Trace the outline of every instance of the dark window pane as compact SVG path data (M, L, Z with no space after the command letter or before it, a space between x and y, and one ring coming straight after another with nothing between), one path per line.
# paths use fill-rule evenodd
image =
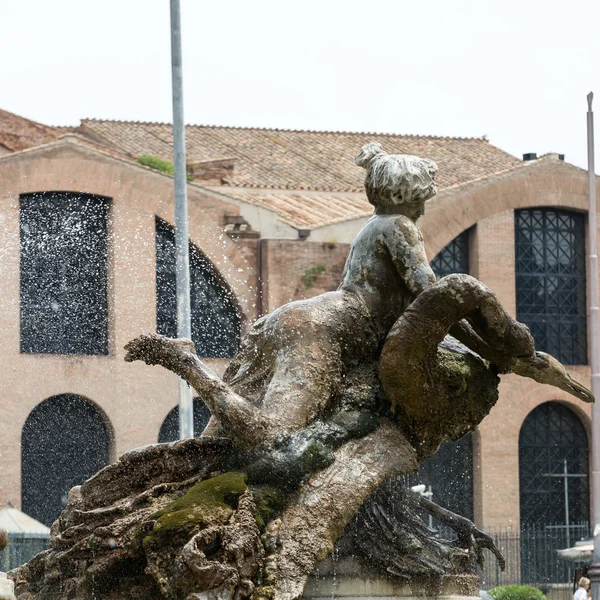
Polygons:
M110 436L102 416L92 403L80 397L72 395L60 395L48 399L33 409L23 427L21 448L22 458L22 508L24 512L48 526L55 520L66 505L67 495L71 487L79 485L109 463L110 453Z
M192 338L199 356L209 358L232 357L236 354L240 338L240 320L233 295L208 259L194 246L190 243L190 275L192 323ZM156 219L156 267L157 289L157 332L170 337L177 337L176 276L176 262L174 230L162 220Z
M550 353L565 364L587 364L586 297L584 219L580 214L548 208L519 210L515 215L517 319L529 326L538 349Z
M108 202L104 199L82 194L49 192L22 196L20 202L21 352L59 354L108 354L107 257L107 226Z
M158 438L158 443L171 442L179 439L179 407L175 406L168 414L161 426ZM210 411L199 397L193 398L193 410L194 432L195 437L199 437L206 426L210 418Z
M563 474L565 461L569 475L581 475L585 477L569 477L568 485L569 523L576 523L587 521L589 517L589 462L587 433L580 420L569 408L557 402L548 402L537 407L526 418L522 426L519 437L519 471L521 523L565 524L566 518L564 478L555 476Z
M453 273L469 273L469 261L468 246L469 230L466 230L444 247L433 259L430 264L431 267L438 279Z

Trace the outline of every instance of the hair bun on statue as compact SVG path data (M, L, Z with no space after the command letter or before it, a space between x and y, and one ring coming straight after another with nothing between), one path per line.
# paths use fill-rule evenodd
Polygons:
M367 169L370 163L374 158L378 156L387 154L383 149L382 145L378 142L371 142L364 145L359 153L355 159L355 163L360 167Z

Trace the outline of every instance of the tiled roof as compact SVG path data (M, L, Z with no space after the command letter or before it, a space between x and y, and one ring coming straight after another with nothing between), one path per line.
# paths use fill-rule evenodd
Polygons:
M345 221L368 217L373 213L373 207L362 193L343 193L277 190L231 189L211 188L232 198L276 212L280 220L298 229L312 229Z
M12 152L16 152L28 148L48 143L57 138L62 132L56 129L27 119L6 111L0 110L0 144Z
M364 171L354 165L354 158L362 145L370 141L380 141L387 152L413 154L433 159L439 165L438 182L441 189L484 177L516 166L522 162L513 156L493 146L485 138L457 138L337 132L299 131L190 125L186 127L187 159L189 163L207 161L225 157L235 157L233 174L223 182L225 187L259 188L345 192L363 192ZM172 131L169 124L92 120L82 120L81 133L100 139L133 156L151 154L166 159L172 157Z
M206 163L213 179L195 179L197 184L208 186L224 195L275 212L280 220L296 228L311 229L368 216L373 211L364 194L364 171L354 164L354 158L363 144L378 140L387 152L411 154L434 159L439 167L437 180L441 190L488 177L524 165L519 159L493 146L485 138L458 138L364 133L307 131L190 125L186 127L187 159L189 164ZM66 135L82 136L94 146L122 160L134 160L145 153L169 160L172 156L172 128L170 124L95 120L85 118L79 127L49 127L0 110L0 146L14 152L51 143Z

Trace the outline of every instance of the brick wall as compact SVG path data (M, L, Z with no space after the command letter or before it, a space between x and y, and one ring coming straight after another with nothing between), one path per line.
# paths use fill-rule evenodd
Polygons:
M161 423L177 402L177 379L166 370L123 362L124 343L141 333L156 330L155 258L155 215L173 223L172 179L143 168L127 164L69 143L59 147L6 157L0 163L0 220L3 234L0 240L2 271L0 287L3 309L0 313L0 363L2 367L0 415L0 506L10 500L18 507L20 503L20 438L23 424L34 407L50 396L66 393L81 395L95 404L106 417L114 438L114 456L137 446L156 442ZM68 356L20 354L19 342L19 194L53 190L84 192L111 197L111 208L109 229L109 311L110 351L108 356ZM216 266L232 289L247 320L254 320L256 287L255 250L235 243L223 233L224 214L236 214L238 209L193 186L189 186L190 238ZM224 369L226 361L209 361L218 372Z
M265 282L265 311L268 312L287 302L311 297L337 288L341 280L342 273L350 245L321 242L278 240L263 241L263 274Z

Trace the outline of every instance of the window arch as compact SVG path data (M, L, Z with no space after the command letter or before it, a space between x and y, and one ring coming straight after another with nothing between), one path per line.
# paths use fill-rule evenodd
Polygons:
M158 442L162 443L175 441L179 439L179 407L175 406L168 414L164 420L159 431ZM193 399L193 417L194 433L195 437L199 437L209 420L211 415L209 410L204 403L198 396Z
M108 199L87 194L64 192L45 192L21 195L20 201L20 312L21 352L30 353L108 355L107 225L109 205Z
M587 364L586 295L584 216L578 213L550 208L521 209L515 212L515 238L517 319L530 327L538 349L551 354L566 364Z
M566 460L568 474L584 476L570 478L568 483L569 519L570 523L587 521L589 517L589 453L587 433L579 417L565 405L558 402L548 402L537 406L526 418L519 433L519 468L521 524L537 523L548 524L565 523L566 516L565 509L564 478L548 476L562 474Z
M192 338L199 356L209 358L233 357L236 353L239 344L241 323L234 296L215 268L199 249L190 243L190 284L192 323ZM156 273L157 295L157 332L170 337L177 337L176 280L176 261L174 229L165 222L156 218Z
M468 274L470 269L469 260L469 234L470 230L465 230L444 247L431 261L430 265L435 274L438 279L453 273L463 273Z
M67 495L72 486L79 485L109 463L111 450L112 432L104 416L93 403L82 397L68 394L51 397L36 406L29 415L22 430L21 451L22 460L21 471L22 508L24 512L43 523L50 526L66 505Z

